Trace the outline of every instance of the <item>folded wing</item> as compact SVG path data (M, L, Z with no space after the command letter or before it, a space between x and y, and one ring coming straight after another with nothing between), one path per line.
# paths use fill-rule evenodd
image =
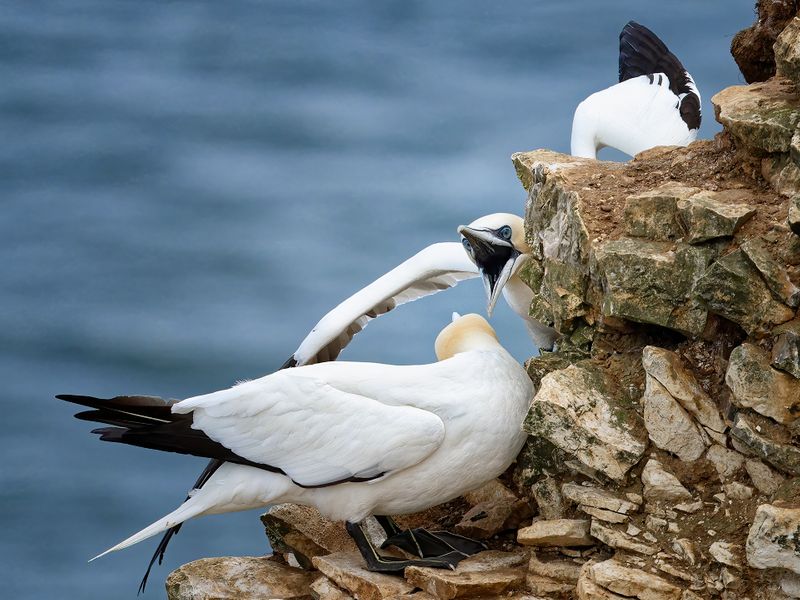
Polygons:
M211 439L251 462L276 467L301 486L322 486L348 480L375 479L417 464L436 450L444 439L445 427L441 419L433 413L410 406L385 405L374 399L340 390L319 379L282 372L219 392L188 399L175 405L172 412L179 414L191 413L194 429L200 429Z

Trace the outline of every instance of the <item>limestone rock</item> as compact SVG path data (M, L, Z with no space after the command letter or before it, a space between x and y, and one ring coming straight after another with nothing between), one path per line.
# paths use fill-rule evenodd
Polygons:
M610 478L621 481L629 469L640 459L645 449L645 432L638 416L624 401L610 391L610 386L606 384L603 373L597 368L582 363L549 374L543 378L523 427L529 433L546 439L590 468L603 472Z
M680 200L677 204L677 208L680 218L686 229L686 241L692 244L696 244L723 237L730 237L748 220L757 212L747 203L749 195L745 190L728 190L718 192L708 191L702 191L688 198Z
M783 31L776 40L774 46L774 53L777 70L777 74L781 76L786 77L794 81L796 85L800 85L800 18L796 17L788 23Z
M783 482L784 478L759 460L746 460L745 467L755 487L762 493L768 495L775 493Z
M691 372L687 370L679 356L675 353L655 346L646 346L642 353L642 363L646 373L657 380L675 400L704 427L714 439L724 438L726 426L716 405L699 384Z
M680 600L682 596L682 589L662 578L638 569L627 567L613 559L597 563L590 563L583 567L580 576L577 587L578 598L582 600L594 600L623 597L644 600ZM612 594L602 594L608 591Z
M521 522L531 517L533 514L528 503L523 500L518 499L514 501L502 500L482 502L474 506L465 513L461 521L455 525L455 532L476 539L486 539L500 532L518 527Z
M781 579L780 584L781 589L789 598L800 598L800 576L794 573L786 573Z
M761 275L772 292L775 299L793 308L797 308L800 303L800 289L790 281L785 266L778 263L770 254L760 239L750 238L740 245L742 249Z
M606 242L598 247L595 253L596 271L600 279L603 295L601 307L603 315L667 327L689 335L700 335L705 325L707 311L691 299L693 287L705 270L711 256L709 249L680 244L676 245L666 242L655 242L637 239L619 239Z
M693 461L697 459L704 453L706 446L704 438L694 420L655 378L647 373L646 378L646 386L643 398L644 406L644 422L650 438L657 447L672 453L685 461Z
M521 586L525 582L527 557L527 553L510 553L494 551L486 551L462 561L454 571L420 567L410 567L406 569L405 576L408 583L442 600L470 596L498 596L513 588Z
M743 559L744 553L741 546L724 541L715 541L709 548L709 553L714 560L719 563L730 566L737 569L743 568Z
M634 552L646 555L652 555L658 552L658 548L642 543L626 533L617 529L603 525L596 520L592 520L590 534L596 539L613 548Z
M564 497L576 504L605 510L625 515L638 511L639 505L631 501L620 498L611 492L601 488L585 486L569 482L563 484L561 490Z
M785 473L796 476L800 475L800 449L792 445L779 443L757 432L744 415L738 414L735 423L731 430L731 436L753 454Z
M581 565L570 560L544 560L532 552L528 568L528 574L526 578L526 586L533 592L539 594L568 593L573 591L580 573Z
M783 504L779 505L763 504L758 507L750 529L746 544L747 560L752 567L761 569L777 567L788 569L800 574L800 504Z
M269 557L222 557L200 559L181 566L169 575L166 584L168 600L240 600L260 598L291 599L311 599L310 586L314 577L307 572L272 561Z
M800 236L800 194L793 194L789 201L789 211L787 220L790 228L794 233Z
M535 521L530 526L517 530L517 542L522 545L543 546L592 546L595 542L589 535L589 521L580 519L556 519Z
M770 185L773 189L783 196L790 197L794 195L800 187L800 170L796 161L792 159L792 155L797 156L797 153L793 152L790 154L776 154L763 158L761 162L761 175ZM793 136L793 141L797 136Z
M732 392L734 400L737 405L750 408L781 423L788 424L800 416L800 380L771 367L771 361L767 352L752 344L746 343L733 350L730 357L728 370L725 377L726 383Z
M658 241L674 240L683 236L683 229L678 219L677 202L689 197L698 192L698 188L688 187L675 182L670 182L652 190L629 196L626 201L624 212L626 230L627 234L633 237L643 237Z
M756 269L740 248L713 262L701 277L695 288L697 294L705 303L709 311L731 320L740 325L748 334L764 334L774 326L787 321L793 317L794 313L788 306L774 300L770 291Z
M345 592L332 583L327 577L321 576L311 584L310 589L313 597L317 600L354 600L353 596Z
M556 480L550 477L546 477L531 486L531 492L537 504L539 511L539 515L545 519L558 519L564 517L563 499Z
M774 340L770 365L787 373L800 380L800 319L794 319L777 327L772 332Z
M271 545L274 551L282 553L293 553L300 565L306 569L310 568L313 557L333 552L356 551L355 544L340 524L325 519L315 508L292 504L280 504L271 507L261 518Z
M477 539L486 539L502 531L518 527L521 522L532 517L532 511L527 501L519 499L514 493L497 480L493 480L480 488L464 495L465 500L474 505L464 515L461 521L455 527L456 533Z
M642 473L642 481L644 485L644 496L647 501L656 501L677 502L691 500L692 497L690 493L680 482L674 475L666 471L660 462L654 459L649 459Z
M732 86L724 89L712 97L716 118L734 138L739 146L746 148L753 154L778 153L788 153L792 136L800 118L800 98L791 81L781 78L776 78L769 81L743 86Z
M737 452L728 449L720 445L716 444L709 448L706 457L714 466L718 473L721 482L723 482L729 479L734 475L742 468L744 461L744 457Z
M313 557L313 565L337 586L347 591L360 600L381 600L394 595L409 594L415 587L403 579L386 574L371 572L367 570L360 554L356 552L338 552L322 556Z
M725 494L728 499L736 501L742 501L751 498L753 494L753 489L745 485L738 482L733 482L722 486Z

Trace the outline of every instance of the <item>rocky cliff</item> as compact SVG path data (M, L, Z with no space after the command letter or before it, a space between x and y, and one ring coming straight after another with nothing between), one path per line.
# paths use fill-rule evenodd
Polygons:
M404 579L368 573L342 527L325 521L311 508L276 506L263 517L275 554L273 558L206 559L180 568L167 579L169 598L319 598L325 600L403 598L420 600L468 597L690 600L701 598L800 598L800 166L800 19L794 18L776 38L773 60L777 74L767 81L724 89L712 99L723 133L685 148L655 148L624 164L580 159L544 150L514 154L512 163L527 194L525 213L528 239L536 254L523 276L537 294L530 313L562 334L556 351L530 359L525 366L538 389L524 427L531 435L516 464L502 478L450 504L404 519L401 525L446 528L485 540L492 549L465 561L453 572L409 567Z

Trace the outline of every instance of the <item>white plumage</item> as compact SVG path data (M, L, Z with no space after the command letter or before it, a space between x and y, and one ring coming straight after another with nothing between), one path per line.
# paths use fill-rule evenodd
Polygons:
M175 415L191 415L192 427L247 460L279 469L283 473L227 462L178 509L103 553L122 549L198 515L238 511L286 501L313 506L330 519L357 522L372 514L388 515L415 512L451 499L501 474L517 455L526 437L520 428L533 395L533 386L525 371L498 342L489 324L476 314L458 318L437 337L438 363L408 366L395 366L371 363L331 362L280 371L224 390L178 402L170 410ZM340 482L352 477L373 479L359 482ZM303 487L330 484L326 487Z
M652 31L631 21L620 33L619 83L591 95L579 104L574 114L571 138L571 154L594 159L598 150L604 147L615 148L632 156L655 146L670 145L686 145L696 139L701 119L701 98L694 80L679 61Z

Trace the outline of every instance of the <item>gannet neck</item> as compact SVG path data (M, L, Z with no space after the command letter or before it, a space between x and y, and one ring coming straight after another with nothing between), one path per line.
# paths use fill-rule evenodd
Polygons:
M452 357L457 354L469 351L496 348L501 346L494 330L484 318L474 313L465 315L457 319L442 330L435 342L435 349L438 360L442 361Z
M596 159L597 155L598 145L596 139L596 119L594 113L592 102L593 97L591 96L578 105L574 114L572 127L571 140L571 155L578 157Z

